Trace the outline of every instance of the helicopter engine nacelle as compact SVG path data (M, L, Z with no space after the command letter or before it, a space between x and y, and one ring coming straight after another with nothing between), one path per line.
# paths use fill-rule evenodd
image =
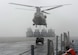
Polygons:
M47 18L46 14L45 16L44 14L44 18Z

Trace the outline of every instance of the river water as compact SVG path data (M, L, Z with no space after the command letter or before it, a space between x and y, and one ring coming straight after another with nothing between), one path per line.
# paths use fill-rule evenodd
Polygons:
M35 45L35 47L39 47L35 50L36 54L35 52L36 55L41 55L41 54L46 55L47 53L47 39L55 40L54 39L56 38L44 38L45 40L45 44L43 46L39 45L41 46L36 46L35 43L35 39L37 38L33 37L35 38L31 37L33 38L22 38L18 37L20 38L1 38L3 39L0 38L1 39L0 42L0 55L18 55L26 51L30 51L27 53L22 55L32 55L30 54L31 52L30 53L31 45ZM42 53L40 53L40 52L41 52Z
M46 55L47 55L47 39L53 40L54 44L54 49L56 45L55 43L56 39L55 41L55 37L44 37L45 43L43 46L39 45L41 46L36 46L35 43L36 38L34 37L27 38L29 37L20 38L22 37L16 38L17 37L11 38L7 37L9 38L0 38L0 55L18 55L26 51L30 51L25 54L22 55L32 55L30 54L31 52L30 53L31 45L35 45L35 47L39 47L34 51L36 52L35 55L43 55L41 54ZM78 50L78 40L75 40L74 43L74 47L77 52ZM58 44L59 47L59 51L60 49L60 38L59 41L59 46Z

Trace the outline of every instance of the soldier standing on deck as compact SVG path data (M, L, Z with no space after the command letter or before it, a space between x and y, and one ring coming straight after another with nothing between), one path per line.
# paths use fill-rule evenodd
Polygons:
M66 46L66 52L71 54L72 55L76 55L76 53L74 49L72 48L69 47L71 46Z

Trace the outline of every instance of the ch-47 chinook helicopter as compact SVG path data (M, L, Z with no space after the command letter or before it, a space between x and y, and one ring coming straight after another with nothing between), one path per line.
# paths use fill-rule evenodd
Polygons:
M70 4L58 5L54 7L50 6L34 6L21 4L13 3L8 3L10 4L23 6L28 7L33 7L37 10L36 11L34 15L34 17L32 21L33 21L33 27L35 24L37 28L37 25L42 25L47 27L47 26L46 20L47 16L43 14L45 13L46 14L50 14L46 12L46 11L54 9L61 7L65 5L70 5ZM45 7L52 7L44 10L42 10L40 9Z

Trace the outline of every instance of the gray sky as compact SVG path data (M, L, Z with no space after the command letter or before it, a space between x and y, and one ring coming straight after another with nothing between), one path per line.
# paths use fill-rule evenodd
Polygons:
M65 6L61 7L53 10L47 11L52 14L48 15L47 16L47 20L48 28L50 28L54 29L57 35L58 35L63 32L70 31L71 36L78 36L78 1L76 0L0 0L0 37L5 36L3 37L8 36L6 37L10 36L14 37L12 36L23 36L27 35L24 33L26 33L26 29L30 27L34 28L32 25L33 22L32 21L34 14L35 11L31 11L25 10L15 9L18 8L32 9L34 8L31 8L19 6L9 4L7 4L11 2L23 4L30 5L44 6L55 5L55 6L61 4L71 4L73 5Z

